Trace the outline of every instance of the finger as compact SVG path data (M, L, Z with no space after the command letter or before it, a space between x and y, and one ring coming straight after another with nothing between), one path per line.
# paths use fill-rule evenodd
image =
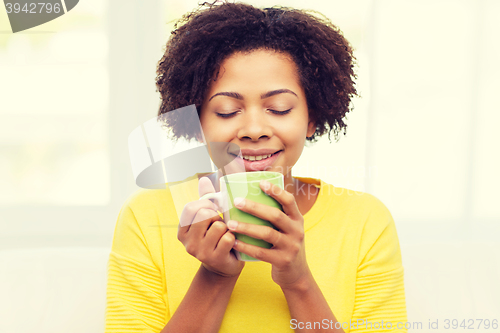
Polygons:
M221 237L217 245L215 250L215 254L219 256L223 256L226 254L231 254L230 252L233 247L235 243L235 237L233 233L228 230L227 230L225 234Z
M199 215L198 219L204 219L203 221L183 228L179 228L177 238L185 245L187 250L188 244L191 249L188 253L192 254L199 251L194 249L199 249L210 225L217 221L222 220L218 214L214 214L213 210L201 209L197 215Z
M205 195L211 193L215 193L215 189L212 182L209 177L201 177L199 181L198 189L200 198ZM214 204L215 210L218 211L219 209L218 205L216 203L218 201L212 201L214 199L207 199L213 202L214 202Z
M233 232L241 233L254 238L263 240L271 244L275 247L283 247L285 239L284 235L280 232L272 228L267 226L257 225L230 220L228 223L228 228Z
M289 192L283 189L276 185L264 180L263 179L260 183L261 189L267 194L272 197L281 204L282 208L286 215L290 216L293 219L297 219L302 217L299 210L294 196Z
M213 252L213 245L209 246L206 241L205 236L211 225L221 219L218 215L213 217L209 217L204 221L191 226L188 231L182 234L178 232L178 238L185 247L187 252L201 261L204 261L202 257L209 253ZM198 214L209 216L211 215L210 211L203 209ZM208 247L211 250L207 251Z
M188 203L184 208L180 216L178 234L181 235L187 233L191 227L191 226L210 218L217 216L220 220L220 217L217 213L215 204L207 199L204 200L200 200ZM202 210L208 210L212 212L209 214L206 212L201 215L197 215Z
M245 243L241 241L236 241L233 247L235 250L241 252L261 261L267 262L272 264L278 260L280 255L277 250L272 249L268 249L253 245Z
M291 233L298 227L291 222L292 220L282 211L274 207L269 207L269 206L246 199L240 198L235 198L234 203L237 208L245 212L255 216L262 219L262 220L269 221L273 226L286 233Z
M199 190L199 195L200 197L206 194L211 193L215 193L215 189L211 181L208 177L202 177L199 179L198 192Z
M198 211L203 208L207 209L211 209L215 211L217 210L217 205L207 199L199 200L187 203L181 213L179 221L181 227L189 226L192 223L195 216Z
M221 219L217 212L212 209L208 209L202 208L198 212L194 218L192 223L189 228L187 232L192 237L201 240L205 235L212 224L216 221L220 221Z
M203 246L207 251L211 252L215 251L216 248L218 243L223 236L227 231L227 227L225 223L221 221L214 221L210 226L206 232L204 238L203 242L204 242Z

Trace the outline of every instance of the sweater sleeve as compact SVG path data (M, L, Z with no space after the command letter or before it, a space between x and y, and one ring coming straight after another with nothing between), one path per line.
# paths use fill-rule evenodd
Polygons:
M353 313L350 332L406 332L405 326L407 319L404 285L404 273L399 242L394 221L390 213L382 203L375 199L375 204L366 221L361 238L360 252L356 282L356 289Z
M158 333L164 328L168 309L163 296L166 292L163 284L161 272L152 259L146 238L131 208L126 204L120 212L115 229L111 252L108 263L107 298L105 328L105 333L120 332L145 332Z

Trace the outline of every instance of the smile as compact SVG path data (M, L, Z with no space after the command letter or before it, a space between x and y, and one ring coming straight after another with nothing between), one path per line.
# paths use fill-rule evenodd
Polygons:
M284 150L280 150L270 154L254 155L242 155L242 158L246 171L263 171L271 167L274 163L280 154ZM238 157L234 154L230 154L236 157Z
M280 150L281 151L277 151L274 153L267 154L261 155L242 155L242 158L247 161L258 161L269 158L270 157L282 151ZM240 157L233 153L228 153L231 155L238 157Z
M254 161L255 160L259 161L260 160L265 159L271 156L273 154L269 154L267 155L263 155L255 156L245 155L244 154L243 159L250 161Z

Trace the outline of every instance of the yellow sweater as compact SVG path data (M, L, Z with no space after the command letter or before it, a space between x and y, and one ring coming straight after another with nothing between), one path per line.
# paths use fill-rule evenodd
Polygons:
M406 312L402 260L395 224L387 208L377 199L371 195L334 187L319 180L308 178L298 178L303 181L320 187L319 195L312 208L304 215L307 262L314 277L336 318L343 326L344 332L405 332ZM117 220L108 266L106 332L160 332L178 307L200 265L199 261L188 254L177 236L178 217L175 213L170 190L140 190L125 203ZM221 327L220 332L292 332L294 327L313 327L314 323L300 323L291 321L286 301L280 288L271 280L271 265L264 262L247 262L232 293ZM198 200L198 178L184 184L185 201ZM193 320L200 320L202 315L193 313ZM393 330L381 328L391 325Z

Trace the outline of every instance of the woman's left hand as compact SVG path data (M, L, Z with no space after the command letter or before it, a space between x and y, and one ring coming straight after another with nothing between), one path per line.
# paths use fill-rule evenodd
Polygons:
M304 220L299 210L293 195L277 186L265 181L261 181L260 186L264 192L275 199L282 205L283 211L276 208L245 199L241 202L234 204L238 209L267 221L274 225L278 230L268 227L229 220L228 227L231 231L247 235L274 244L271 249L262 248L239 241L235 243L234 249L255 258L272 264L272 279L282 288L293 288L298 287L310 277L310 272L306 261L304 241Z

